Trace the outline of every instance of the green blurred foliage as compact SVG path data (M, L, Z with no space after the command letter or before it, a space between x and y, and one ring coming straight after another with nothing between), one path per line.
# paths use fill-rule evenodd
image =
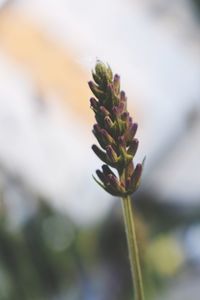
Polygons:
M82 228L75 225L67 215L54 210L46 202L40 199L38 209L27 221L16 228L10 226L6 212L1 205L0 214L0 300L60 300L64 299L75 300L128 300L133 298L130 272L124 228L119 200L108 217L98 224ZM136 217L138 239L141 253L142 268L145 285L145 291L147 299L155 299L159 291L167 286L168 282L179 274L185 263L184 252L177 237L177 231L197 221L200 210L194 209L189 213L185 214L183 209L179 210L152 200L154 198L148 193L148 201L145 200L145 192L136 201L137 212Z

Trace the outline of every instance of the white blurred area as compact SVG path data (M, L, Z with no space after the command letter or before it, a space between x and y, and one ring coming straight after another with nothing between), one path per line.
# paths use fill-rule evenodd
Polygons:
M138 136L141 143L136 160L140 160L147 155L143 185L155 191L162 200L183 201L190 204L199 201L200 191L200 161L199 157L200 149L200 83L200 44L199 25L194 16L194 10L190 1L130 0L91 1L69 0L21 0L8 2L2 9L5 21L7 12L24 18L41 31L46 39L70 51L74 65L88 76L76 77L86 82L90 79L90 70L94 65L97 58L109 63L113 69L121 75L123 88L127 93L134 117L139 123ZM26 41L12 38L1 45L2 29L4 33L7 27L15 27L15 23L4 22L0 27L0 164L9 174L19 177L32 193L50 199L57 208L66 209L76 222L83 224L101 219L107 212L113 201L93 182L91 175L101 165L89 148L95 141L91 133L91 114L87 98L80 99L83 106L89 108L82 119L71 103L71 94L62 101L59 89L63 84L52 86L43 80L38 81L34 67L25 55L19 59L14 42L23 43L26 49ZM48 77L48 72L54 72L50 65L46 70ZM70 77L69 75L66 89L71 86ZM75 84L79 90L79 80ZM48 46L47 53L43 53L44 57L48 55ZM36 48L35 56L39 55Z

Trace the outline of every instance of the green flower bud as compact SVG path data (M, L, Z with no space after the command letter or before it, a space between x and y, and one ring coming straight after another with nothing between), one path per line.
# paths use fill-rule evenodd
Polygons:
M111 68L103 63L99 61L98 61L95 67L95 73L97 74L95 74L98 79L98 84L102 86L106 86L107 84L112 82L113 76Z
M103 91L99 89L97 85L96 85L91 81L89 81L88 84L91 90L96 97L100 100L104 97L104 95Z

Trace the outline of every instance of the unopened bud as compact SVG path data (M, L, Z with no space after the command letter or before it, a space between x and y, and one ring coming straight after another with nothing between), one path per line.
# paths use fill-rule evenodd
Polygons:
M103 116L107 116L111 114L109 112L104 106L100 106L100 108L99 108L101 112L103 115Z
M140 181L142 173L142 164L137 164L137 165L133 173L131 180L131 190L134 191L137 189L140 183Z
M127 152L129 152L127 153L134 157L138 148L139 143L138 139L136 139L132 140L129 144L129 147Z
M137 131L138 125L137 123L133 123L129 128L127 131L126 138L128 142L131 142L135 135Z
M108 145L111 144L109 145L114 145L115 143L115 142L111 135L104 129L102 129L101 132L104 143Z
M129 113L126 111L122 113L121 118L123 121L127 121L129 117Z
M103 172L99 170L96 170L96 173L99 179L105 184L106 184L106 178Z
M94 145L92 145L92 149L94 152L104 163L108 163L110 161L108 161L106 153L99 148L98 146Z
M120 102L118 106L114 106L112 110L112 112L115 114L113 115L119 116L123 113L124 109L124 103L122 102Z
M98 110L99 104L98 106L98 102L95 98L91 97L93 98L90 98L90 105L92 109L96 112Z
M100 126L97 124L96 123L93 127L93 133L97 139L101 147L105 149L105 148L107 144L103 138L102 134L102 130Z
M132 161L130 161L127 166L126 169L126 178L130 180L128 181L130 181L134 171L134 166Z
M102 169L105 175L111 174L115 175L114 174L110 168L106 165L104 165L103 164Z
M101 84L101 80L100 79L94 71L92 71L92 76L95 82L99 85Z
M116 176L111 174L108 175L108 180L113 189L117 192L122 192L122 189L118 180Z
M119 136L118 139L119 144L121 147L125 147L126 145L125 137L123 136Z
M107 155L111 163L116 163L118 161L118 157L115 151L114 150L111 145L108 145L106 148Z
M94 132L98 134L101 134L101 128L98 124L94 124L93 129Z
M106 116L104 119L105 125L107 129L111 129L114 125L114 124L109 116Z
M114 88L116 95L118 95L120 91L120 76L116 74L115 73L113 84L114 84Z
M120 100L126 102L127 100L127 99L126 95L124 91L121 91L120 94Z
M104 93L99 89L97 85L94 84L94 82L90 81L89 80L88 84L90 88L93 93L98 99L102 99L104 97Z
M112 82L113 77L112 72L110 68L110 67L99 61L99 63L98 61L95 67L95 71L97 76L100 81L99 85L100 84L104 85L110 82Z

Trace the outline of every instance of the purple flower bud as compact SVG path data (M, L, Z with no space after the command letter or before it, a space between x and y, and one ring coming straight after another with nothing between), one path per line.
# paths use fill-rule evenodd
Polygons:
M125 187L122 182L119 181L116 176L110 175L109 176L109 180L111 185L114 189L116 193L117 193L121 196L123 196L123 194L124 194L126 190L125 191Z
M97 156L105 163L109 163L109 161L108 161L106 153L103 151L97 146L96 145L92 145L92 149Z
M107 129L109 129L113 127L114 125L114 124L110 118L111 117L107 116L104 118L105 125Z
M129 146L127 153L134 157L138 148L139 143L138 139L132 139L134 140L130 141Z
M101 134L104 141L104 143L108 145L109 144L114 145L115 143L114 139L112 137L105 129L101 129Z
M109 112L104 106L100 106L100 108L99 108L101 112L103 115L103 116L107 116L111 114Z
M101 128L98 124L94 124L93 129L95 132L95 133L100 134L101 134Z
M98 185L110 194L114 196L121 196L124 194L121 192L119 192L112 187L109 182L101 183L102 182L100 182L93 176L94 179ZM97 170L98 176L99 178L99 176L103 179L101 174L99 173L102 171ZM109 181L108 178L106 179Z
M114 189L115 190L118 192L121 192L122 190L119 182L116 176L112 174L109 174L108 176L108 180L110 184Z
M126 111L122 113L121 118L123 121L127 121L129 117L129 113Z
M120 76L117 74L115 74L114 77L114 84L117 84L120 80Z
M98 102L95 98L91 97L93 98L90 98L90 104L92 108L95 112L98 110L98 105L99 107Z
M127 146L126 145L125 137L124 136L120 136L119 138L118 136L118 141L120 146L123 147Z
M134 191L138 188L140 181L142 173L142 164L137 164L137 165L133 173L131 180L131 190Z
M113 83L114 87L114 88L116 95L118 95L120 91L120 76L116 74L115 74Z
M134 170L134 166L132 161L130 161L127 166L126 169L126 178L129 179L129 183L131 180L131 178L133 174Z
M92 91L93 93L93 89L97 88L97 87L94 83L93 81L89 81L88 84L90 88Z
M124 91L121 91L120 94L120 100L125 101L127 100L126 95Z
M105 184L106 184L106 178L103 172L99 170L96 170L96 173L99 179Z
M128 177L126 180L126 181L125 185L127 190L129 190L131 187L131 177Z
M103 138L102 131L101 127L97 124L96 123L93 127L93 133L97 139L99 143L102 148L105 148L107 144L107 142L105 142L105 138Z
M127 131L126 136L127 141L130 142L131 142L135 135L138 127L138 124L137 123L133 123L129 128Z
M115 114L113 115L119 116L123 113L124 109L124 103L122 102L120 102L118 106L114 106L112 110L112 112Z
M105 175L106 175L110 174L115 175L112 171L107 165L103 165L102 168Z
M106 148L107 155L111 163L116 163L118 161L118 157L115 151L114 150L111 145L108 145Z
M128 121L129 126L131 126L133 124L133 120L132 117L129 116Z

